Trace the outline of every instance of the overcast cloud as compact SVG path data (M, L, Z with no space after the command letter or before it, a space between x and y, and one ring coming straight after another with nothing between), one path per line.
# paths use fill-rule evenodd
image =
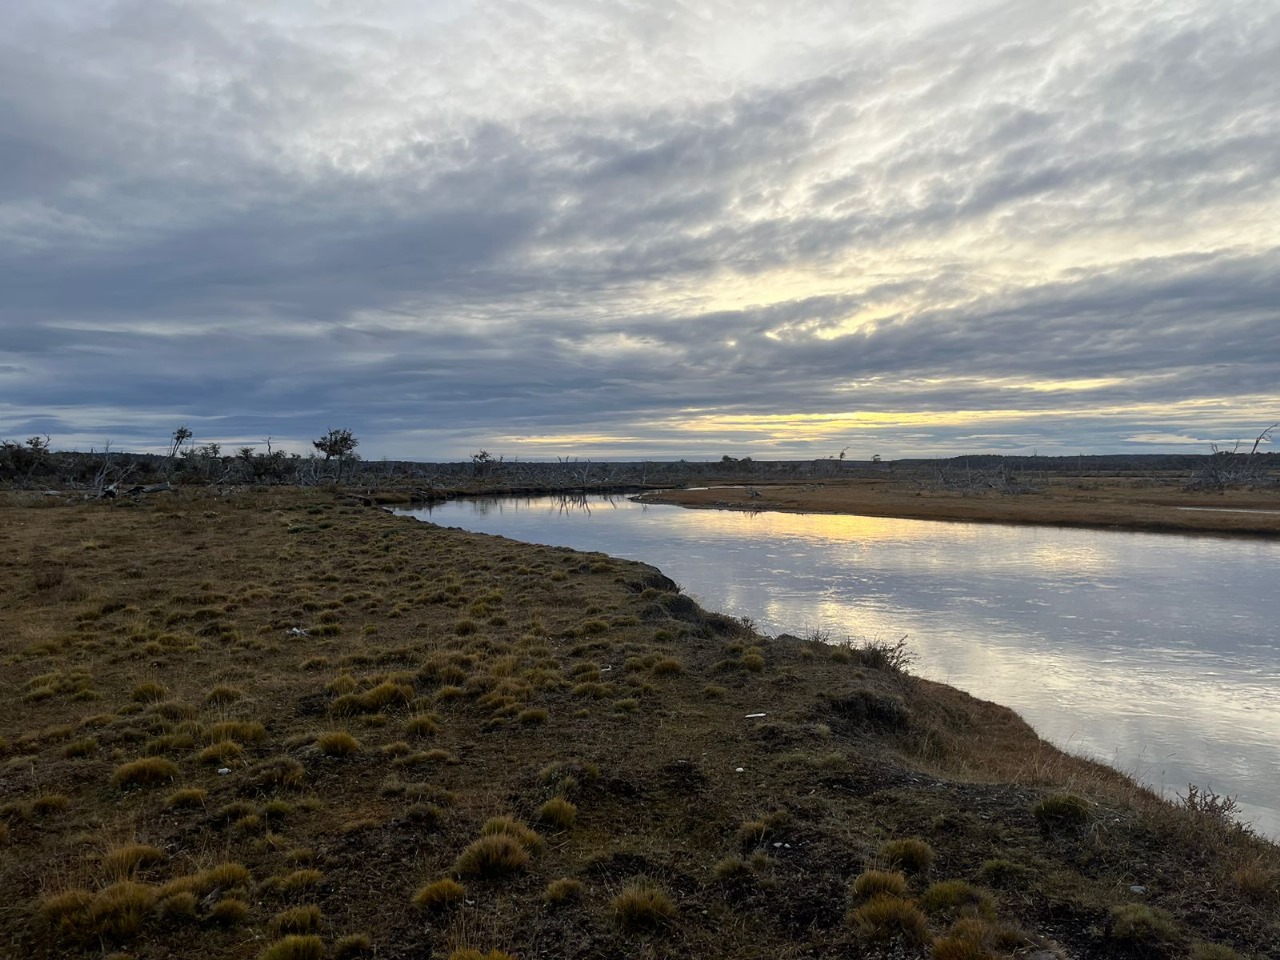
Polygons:
M974 452L1207 451L1209 442L1255 436L1280 409L1280 0L959 3L526 0L7 0L0 8L0 438L51 434L55 447L157 449L184 422L201 442L280 445L301 452L330 426L352 428L366 457L457 460L480 448L510 457L715 457L903 456Z

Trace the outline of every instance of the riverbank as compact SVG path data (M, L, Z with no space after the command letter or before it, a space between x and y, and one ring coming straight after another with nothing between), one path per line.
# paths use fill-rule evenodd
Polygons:
M1280 851L1233 825L1216 797L1172 807L1111 770L1057 752L1008 710L910 676L894 647L859 649L756 635L741 623L700 610L651 566L425 525L313 492L282 491L214 497L184 492L138 503L55 505L11 495L0 507L0 752L0 956L257 957L277 943L280 956L443 956L464 947L532 956L925 957L1279 957Z
M1280 490L1191 491L1178 481L1115 478L1049 480L1012 494L994 490L937 489L912 481L885 479L858 479L805 483L727 485L641 494L640 501L698 508L848 514L930 520L1035 524L1173 532L1265 536L1280 536Z

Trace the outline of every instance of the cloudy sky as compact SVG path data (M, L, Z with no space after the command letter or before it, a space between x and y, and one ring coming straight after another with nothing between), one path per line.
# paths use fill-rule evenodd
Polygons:
M1207 451L1209 442L1254 437L1280 410L1280 0L967 0L43 0L5 0L0 7L0 439L49 433L56 448L157 449L183 423L202 441L304 448L330 426L353 429L367 458L458 459L482 447L510 458L780 457L1023 453Z

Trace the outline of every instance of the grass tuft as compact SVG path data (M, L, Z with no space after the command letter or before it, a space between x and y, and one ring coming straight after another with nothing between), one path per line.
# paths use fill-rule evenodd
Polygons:
M103 855L101 862L102 869L110 876L122 879L130 878L140 869L159 863L165 858L164 852L153 846L135 843L112 849Z
M157 757L148 757L128 762L116 768L111 779L112 784L118 787L147 786L171 781L179 775L179 767L169 760Z
M579 880L572 878L560 878L549 883L544 891L543 900L549 906L558 906L577 899L581 896L583 885Z
M270 922L270 929L274 937L289 934L308 934L319 930L322 918L320 908L313 904L290 908L277 913Z
M934 858L933 850L925 841L912 838L888 841L879 850L880 858L889 865L899 868L908 873L925 873L930 867Z
M258 954L258 960L323 960L325 950L323 940L317 935L289 935L269 945Z
M555 797L545 802L538 810L537 819L541 822L560 830L567 830L572 827L576 819L577 809L576 805L562 797Z
M318 736L315 741L315 745L323 754L333 757L345 757L350 756L358 752L360 748L360 742L350 734L342 731L329 731Z
M454 872L461 876L495 877L509 875L523 870L528 866L530 859L529 851L513 836L502 833L485 835L474 841L460 854L453 866Z
M1079 796L1072 794L1054 794L1043 798L1032 807L1032 815L1042 826L1048 829L1080 826L1092 820L1092 813L1089 803Z
M460 902L465 896L465 888L456 881L450 878L443 878L421 887L416 893L412 899L413 904L421 908L432 911L438 911Z
M639 880L625 887L610 903L615 921L625 930L637 930L653 928L671 921L677 915L677 908L668 895L659 887L647 880Z
M901 873L876 870L868 870L859 875L852 883L850 892L855 899L863 901L872 899L877 896L885 895L897 897L905 897L907 890L906 877Z
M927 923L924 915L916 905L903 898L881 893L850 912L848 919L862 939L873 942L886 942L900 939L911 945L919 946L924 944L927 938Z

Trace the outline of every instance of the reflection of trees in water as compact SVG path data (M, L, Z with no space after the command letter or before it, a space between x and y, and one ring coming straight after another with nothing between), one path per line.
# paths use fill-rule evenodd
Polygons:
M574 494L563 494L554 499L555 512L560 515L566 515L580 512L590 516L593 506L607 506L617 510L616 496L606 495L579 493Z

